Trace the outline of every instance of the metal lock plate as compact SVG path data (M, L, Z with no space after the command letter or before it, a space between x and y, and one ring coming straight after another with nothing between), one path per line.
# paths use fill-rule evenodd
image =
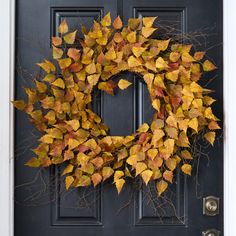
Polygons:
M203 215L212 216L218 215L219 213L219 203L220 199L216 197L212 196L208 196L208 197L203 198Z
M212 229L202 232L202 236L220 236L220 231L219 231L215 229Z

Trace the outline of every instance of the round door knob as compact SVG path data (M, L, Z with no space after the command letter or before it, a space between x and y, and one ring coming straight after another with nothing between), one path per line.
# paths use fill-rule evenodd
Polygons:
M217 210L218 206L217 202L214 200L208 200L206 203L206 209L211 212L215 212ZM212 234L210 232L209 236L214 236L214 234L210 235Z
M217 236L213 233L210 233L206 236Z

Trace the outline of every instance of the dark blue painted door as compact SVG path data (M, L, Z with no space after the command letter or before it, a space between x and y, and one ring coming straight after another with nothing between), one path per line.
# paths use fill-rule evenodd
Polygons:
M209 195L214 195L220 198L220 203L223 203L223 155L222 138L214 148L207 149L200 144L196 146L196 152L194 173L192 178L185 179L181 174L177 174L175 181L170 190L161 198L156 197L155 188L151 185L147 188L140 188L139 183L129 183L125 190L118 196L112 183L108 183L95 190L93 188L65 191L60 176L60 169L38 170L28 168L23 164L34 155L31 151L37 144L38 134L22 113L16 111L15 125L15 236L72 236L77 235L90 236L141 236L145 235L168 236L200 236L205 229L215 228L223 232L223 209L221 204L219 215L212 217L203 215L202 198ZM161 37L166 33L177 38L183 36L186 41L194 44L197 49L207 50L208 54L219 68L212 78L207 78L208 87L216 91L214 95L219 102L215 107L215 114L222 119L223 110L222 105L223 93L222 62L222 0L92 0L18 0L16 11L16 64L15 89L17 98L23 96L23 86L29 86L37 70L35 63L50 55L50 37L55 34L56 28L65 17L72 28L78 27L81 23L90 27L94 19L100 19L106 12L110 12L113 19L119 14L125 23L129 17L158 16L157 24L161 32L156 36ZM134 82L133 86L114 97L104 94L94 94L94 109L99 112L110 128L112 135L127 135L132 133L140 123L149 122L152 112L146 87L140 82L135 79L136 75L128 73L118 75L115 79L122 77Z

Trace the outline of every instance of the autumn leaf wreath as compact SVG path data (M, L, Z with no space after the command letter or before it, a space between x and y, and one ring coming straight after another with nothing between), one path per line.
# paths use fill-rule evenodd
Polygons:
M52 50L53 60L45 60L37 65L46 73L42 79L36 80L33 88L24 88L27 95L27 101L21 100L12 101L15 107L27 113L31 121L41 133L39 144L33 151L35 156L25 164L31 167L45 167L66 164L62 174L65 175L65 188L95 185L112 178L119 194L127 178L141 178L145 184L155 180L158 195L162 194L172 182L174 172L178 166L184 174L191 175L192 168L191 137L199 134L199 132L204 131L204 138L213 145L216 134L215 130L219 129L218 120L212 111L211 104L216 101L208 95L212 91L199 85L202 74L216 69L215 65L208 60L204 60L205 52L199 51L192 53L191 45L176 43L169 39L158 39L150 37L158 29L152 25L157 17L132 18L128 20L128 26L124 26L119 16L111 23L110 12L99 22L95 21L90 31L83 27L83 39L77 38L77 30L69 32L68 25L64 19L58 29L58 37L52 37ZM123 71L127 71L139 74L146 84L149 92L152 105L155 111L151 124L144 123L133 134L126 136L109 136L107 127L102 121L101 117L92 110L91 105L94 88L101 90L113 96L115 89L125 89L132 84L123 78L116 84L111 77Z

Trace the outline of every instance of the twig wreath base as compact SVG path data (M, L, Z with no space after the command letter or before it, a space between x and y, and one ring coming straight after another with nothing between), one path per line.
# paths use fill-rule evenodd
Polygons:
M38 64L46 73L45 77L40 80L35 80L35 88L24 88L28 97L27 101L19 100L13 102L15 107L26 112L29 116L31 121L42 133L38 147L33 150L36 156L25 164L31 167L48 167L52 165L61 165L65 162L66 166L62 174L66 175L65 180L66 188L94 185L95 186L109 178L112 178L119 194L127 178L135 178L140 176L145 184L155 181L158 194L161 195L172 181L175 169L179 166L184 174L191 175L192 168L191 163L193 158L190 151L191 143L191 137L204 130L204 138L213 145L216 135L215 130L220 129L215 116L212 111L211 104L216 101L208 95L211 91L202 87L198 83L205 73L216 69L215 65L208 60L203 60L205 53L200 51L191 54L191 45L174 43L171 39L160 40L150 37L155 32L158 36L158 31L153 25L156 17L133 18L128 20L128 26L124 27L119 15L112 24L109 12L99 23L95 21L92 28L89 32L83 26L82 31L84 35L83 39L77 38L77 30L73 32L68 32L68 25L64 19L58 29L59 37L52 37L52 47L53 61L46 60ZM115 89L125 89L132 84L123 78L117 84L110 78L123 71L137 72L147 85L152 105L155 110L151 124L143 123L135 133L128 136L108 136L108 128L102 121L101 117L92 111L91 106L93 89L97 88L113 96ZM82 50L77 49L79 44Z

